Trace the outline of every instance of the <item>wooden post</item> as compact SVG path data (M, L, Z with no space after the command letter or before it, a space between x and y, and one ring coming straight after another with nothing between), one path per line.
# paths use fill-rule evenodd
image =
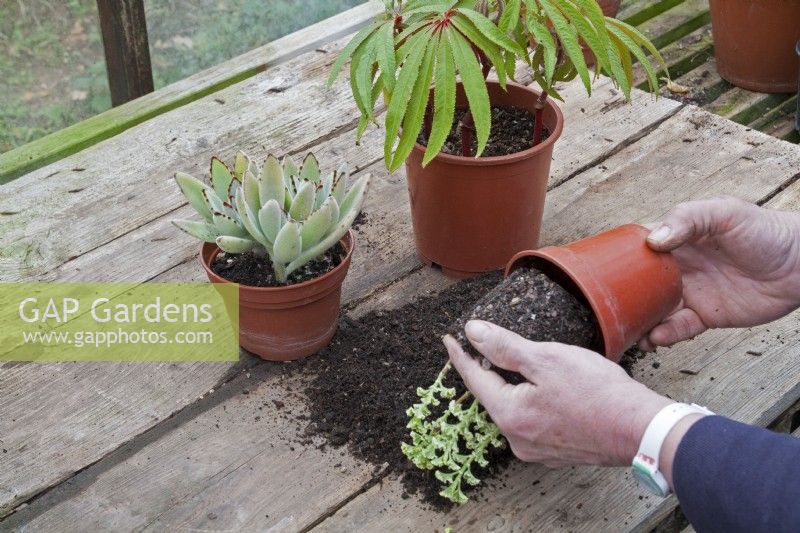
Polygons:
M143 0L97 0L98 9L106 58L107 73L113 106L117 106L154 90Z

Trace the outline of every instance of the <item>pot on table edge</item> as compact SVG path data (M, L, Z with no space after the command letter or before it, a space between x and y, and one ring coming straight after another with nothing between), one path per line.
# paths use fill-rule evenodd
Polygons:
M502 269L510 258L519 250L535 248L538 242L553 148L563 129L563 114L551 99L547 99L542 121L551 135L537 146L506 156L477 158L440 154L425 167L420 166L426 148L417 142L406 164L412 219L417 250L424 263L439 265L445 275L460 278L472 277L488 271ZM534 104L540 92L526 86L509 82L506 91L494 80L486 82L492 105L511 106L535 111ZM459 84L456 107L464 107L467 103L463 88Z
M297 284L280 287L255 287L239 284L239 326L240 346L264 359L272 361L289 361L312 355L329 344L336 330L340 309L341 288L348 271L355 246L354 234L351 230L340 241L346 251L345 257L340 264L320 277ZM211 263L221 250L214 243L204 243L201 249L200 260L211 283L232 283L211 271Z
M545 273L585 303L589 304L598 322L600 338L597 349L609 359L618 362L624 352L676 308L682 297L681 273L672 255L651 250L645 240L650 231L640 225L628 224L569 244L521 252L510 261L506 270L506 275L523 266L532 266Z
M792 0L710 0L713 39L717 70L721 77L735 85L753 91L769 93L791 93L797 88L798 57L794 52L795 43L800 39L800 1Z

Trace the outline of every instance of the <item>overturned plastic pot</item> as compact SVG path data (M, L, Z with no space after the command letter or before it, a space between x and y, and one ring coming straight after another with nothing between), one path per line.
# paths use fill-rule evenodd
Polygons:
M315 279L292 285L265 288L239 285L240 346L266 360L283 361L299 359L313 354L328 345L336 330L340 310L341 288L348 271L355 246L354 236L352 230L340 240L346 251L346 257L334 269ZM214 244L206 243L202 245L200 259L211 283L231 283L211 270L211 264L221 250Z
M600 337L597 349L609 359L618 362L625 351L675 309L681 299L682 290L681 273L671 254L654 252L648 246L645 240L650 231L639 225L629 224L566 245L519 252L507 265L506 275L521 267L534 267L545 273L591 307L598 322Z
M563 115L552 99L547 99L543 114L543 123L551 135L538 145L510 155L478 158L439 154L424 169L421 164L426 147L417 143L406 164L412 221L417 250L424 263L439 265L445 275L458 278L472 277L488 271L503 269L509 260L517 251L537 247L554 145L562 133ZM539 91L509 81L506 92L497 81L487 81L491 105L528 109L534 114ZM466 107L467 101L463 87L459 83L456 107Z

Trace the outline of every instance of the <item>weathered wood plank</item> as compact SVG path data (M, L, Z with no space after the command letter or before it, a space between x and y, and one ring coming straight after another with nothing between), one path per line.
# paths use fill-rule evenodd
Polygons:
M127 470L143 463L138 454L121 464L98 475L115 487L128 486L137 493L136 498L121 489L118 497L143 504L143 510L135 516L120 508L100 511L97 519L124 528L140 527L161 516L153 527L181 527L188 519L193 527L223 527L221 519L212 520L199 510L220 499L218 479L225 478L226 489L264 495L241 503L238 514L224 518L231 527L288 525L288 529L300 528L303 523L310 524L311 515L291 518L287 501L264 492L264 480L255 478L245 469L227 475L210 456L208 466L201 467L205 476L188 485L182 467L158 476L159 490L152 492L153 499L142 497L148 490L137 483L121 481L130 478ZM564 110L568 124L554 156L552 184L562 182L584 165L594 160L599 160L649 131L654 125L675 113L680 104L667 100L653 100L650 96L639 93L631 106L616 105L620 97L606 82L598 85L595 97L587 100L578 84L573 84L563 91L569 98ZM345 290L348 298L360 297L418 267L414 250L403 175L387 176L381 160L368 169L376 173L375 185L366 208L369 224L359 236L359 246ZM32 514L48 509L34 522L43 528L67 528L89 509L107 509L101 502L83 502L83 496L94 498L106 490L88 490L66 501L60 501L61 486L15 515L13 522L33 520ZM153 239L167 226L166 216L139 229L146 232L147 226L162 224L161 229L146 234L133 232L108 245L124 255L113 260L121 276L123 265L127 265L141 276L146 269L165 270L156 258L165 241ZM236 465L258 461L260 471L282 468L266 466L271 461L284 459L261 455L266 442L278 437L274 434L252 443L249 428L244 427L229 433L230 453L239 456ZM193 424L182 424L169 438L142 449L148 457L168 456L185 447L175 443L190 440ZM303 477L303 484L332 469L332 458L308 450L308 466L296 466L295 477ZM170 256L168 262L172 269L155 280L197 279L202 276L192 262L180 262L180 256ZM362 487L366 470L352 470L351 477L342 480L339 489L328 494L332 501L345 500ZM131 263L124 254L126 246L136 246L136 242L153 243L153 261ZM382 157L380 130L370 132L360 148L366 159ZM327 147L332 152L353 149L349 131ZM277 378L270 380L265 379L262 390L283 391L290 385ZM116 257L100 249L86 267ZM187 258L195 254L196 244L185 238ZM65 270L59 276L84 276L83 271ZM579 120L593 124L593 128L580 128ZM197 494L195 498L183 499L182 494ZM176 494L172 499L162 498L165 493ZM72 269L79 259L64 266ZM171 442L166 448L161 448L161 442ZM201 454L192 458L203 461ZM127 376L134 383L136 376Z
M800 154L798 149L692 108L686 108L645 138L550 192L543 231L545 244L562 242L625 222L657 220L676 202L711 194L730 193L754 201L768 197L795 176ZM660 501L638 492L626 469L577 468L552 472L540 466L518 464L472 502L444 516L424 509L416 499L400 500L401 489L396 479L388 479L352 500L318 528L323 531L360 530L404 531L446 527L514 531L532 528L601 531L648 530L675 507L675 500ZM669 350L662 350L639 363L636 377L649 386L672 397L709 404L715 411L747 422L766 425L800 396L800 371L797 367L797 313L775 324L750 330L722 330L709 333ZM771 207L788 208L800 204L800 187L796 183L773 199ZM745 355L746 350L757 343L770 360ZM686 369L698 372L694 377L679 372ZM657 360L661 363L658 371L650 364ZM688 149L684 139L694 139ZM413 525L406 520L410 516L416 517Z
M205 70L150 94L0 155L0 185L34 170L87 148L157 116L230 86L350 33L367 23L383 8L382 3L376 0L372 0L338 15L315 24L248 52L231 60Z

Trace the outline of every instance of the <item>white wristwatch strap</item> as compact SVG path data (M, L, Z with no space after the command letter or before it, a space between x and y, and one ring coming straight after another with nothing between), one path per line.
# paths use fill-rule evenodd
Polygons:
M659 456L663 444L670 432L680 420L691 414L714 415L711 411L706 408L694 404L674 403L660 410L649 424L644 434L637 454L633 462L634 470L638 470L640 474L647 472L653 484L645 483L646 488L661 496L669 495L669 488L663 475L659 470ZM654 490L654 484L659 490Z

